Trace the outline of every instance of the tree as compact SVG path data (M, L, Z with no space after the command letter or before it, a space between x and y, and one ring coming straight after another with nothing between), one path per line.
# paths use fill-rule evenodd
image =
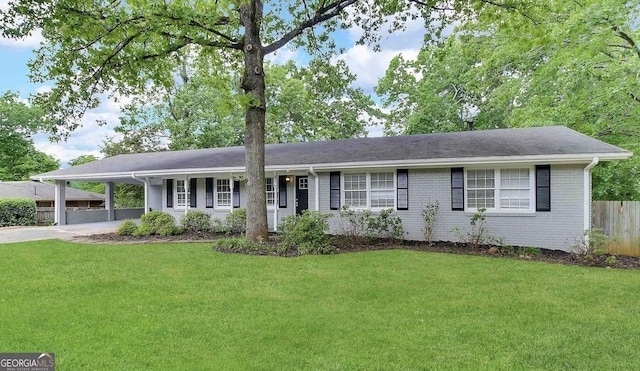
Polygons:
M72 188L80 189L88 191L93 192L104 194L105 192L105 188L104 183L88 182L71 181L68 185ZM82 155L78 157L70 160L69 163L70 166L75 166L99 160L93 155Z
M460 24L455 33L436 45L424 45L417 62L396 59L378 87L378 93L383 94L386 107L392 110L389 128L399 132L411 133L456 130L467 130L462 112L473 112L476 127L483 128L565 125L586 134L633 151L640 149L635 139L640 132L640 104L636 73L640 68L640 55L637 42L640 38L637 22L639 1L628 2L624 5L612 0L589 0L582 2L548 1L536 4L519 23L511 15L482 13L477 17ZM640 188L635 176L640 170L640 161L634 156L631 160L600 165L594 171L594 199L640 199Z
M168 89L161 87L151 87L145 96L133 100L127 107L119 125L116 130L123 134L121 142L125 145L138 144L134 153L167 148L172 150L242 145L243 119L239 113L243 110L237 98L242 94L235 88L240 77L231 70L219 72L212 70L210 66L184 64L178 72L180 83ZM364 136L369 118L380 116L372 99L360 90L349 86L355 79L342 60L333 65L323 59L315 58L306 67L298 67L292 60L283 65L265 63L266 103L267 109L265 137L267 143L326 140ZM114 139L109 139L109 146L115 145ZM148 148L141 144L143 140L148 144Z
M266 71L267 94L266 101L268 108L266 121L267 127L266 141L271 143L328 140L366 136L366 127L372 117L380 117L381 113L376 109L374 101L360 89L356 89L350 86L355 80L355 76L350 73L344 61L339 61L334 65L321 58L315 58L305 67L298 67L292 60L282 66L268 65Z
M391 31L402 28L405 20L423 15L428 32L437 35L442 26L455 18L474 17L475 13L496 2L490 0L428 1L410 0L403 2L388 0L370 3L356 0L317 0L267 1L267 14L261 0L155 1L100 2L88 0L59 0L52 2L14 0L6 10L0 11L0 28L5 37L21 38L40 28L48 43L39 48L30 67L35 81L52 81L56 84L51 92L39 98L48 111L54 134L62 135L76 127L84 111L98 104L97 93L105 91L126 96L142 93L149 84L171 86L175 83L176 52L196 47L204 63L221 68L242 66L241 87L244 93L240 102L246 110L244 140L246 152L247 204L247 237L250 241L268 238L264 172L265 120L266 116L264 56L280 49L291 42L294 47L305 47L307 51L333 50L332 33L339 29L360 26L364 31L360 42L375 43L379 38L378 30L387 22ZM438 17L432 17L434 11L438 11ZM510 1L504 8L513 7Z
M31 136L42 129L42 112L38 109L21 102L17 94L8 91L0 96L0 180L5 181L28 180L29 176L58 169L60 165L58 161L52 157L35 149Z

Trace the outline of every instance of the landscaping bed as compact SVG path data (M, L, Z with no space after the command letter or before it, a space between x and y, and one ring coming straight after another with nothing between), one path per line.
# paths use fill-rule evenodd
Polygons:
M601 267L623 269L640 269L640 259L636 257L622 256L614 256L606 254L587 256L580 254L548 249L514 248L497 247L488 245L472 247L467 244L441 241L432 242L418 241L396 241L388 239L378 239L364 242L360 241L355 242L350 239L339 236L333 236L330 243L337 248L332 253L348 253L377 250L394 250L399 249L491 257L545 262L557 264ZM79 237L74 239L79 242L102 243L146 243L169 242L213 242L217 240L230 237L229 235L216 233L200 233L186 232L180 235L166 236L151 235L147 236L121 236L113 233ZM237 253L257 255L268 255L288 257L300 256L301 254L294 250L288 249L278 249L277 246L280 241L278 235L272 234L269 242L264 249L250 249L218 247L214 247L215 250L225 253Z

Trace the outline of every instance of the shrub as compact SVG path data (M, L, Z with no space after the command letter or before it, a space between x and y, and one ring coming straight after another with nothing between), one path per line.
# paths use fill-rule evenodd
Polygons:
M394 209L384 209L376 216L369 218L367 228L368 236L376 238L380 237L394 239L394 240L401 239L404 235L404 229L402 223L402 219L396 215Z
M470 230L466 232L461 231L460 228L456 227L452 229L452 233L456 234L459 240L467 244L473 248L477 248L482 245L491 244L503 245L504 243L503 238L496 238L489 235L486 227L485 226L486 218L485 216L486 208L479 208L470 219Z
M227 229L227 233L234 234L244 234L246 230L246 209L237 209L226 215L225 220L226 227Z
M429 242L432 240L432 237L436 219L436 217L439 211L439 203L436 199L436 203L431 203L425 206L422 211L422 216L425 224L424 228L424 232L425 240Z
M359 211L353 210L344 205L340 211L340 216L342 219L342 228L341 233L346 237L350 239L353 244L358 244L367 240L371 240L382 237L385 238L399 239L403 237L404 231L401 218L396 215L393 209L386 209L382 210L376 215L369 210Z
M177 227L176 226L174 217L167 213L158 211L151 211L141 216L141 223L134 235L138 236L157 235L168 236L182 233L182 229Z
M336 251L336 248L329 243L329 236L326 234L329 228L327 220L333 215L306 210L299 216L293 215L289 215L284 218L280 227L282 238L280 246L284 250L291 249L295 249L301 254L328 254Z
M341 218L341 234L348 238L352 244L361 244L366 239L368 221L371 216L371 212L368 210L357 212L344 205L340 210L339 214Z
M217 218L212 218L211 223L211 227L213 232L217 233L221 233L228 234L230 233L228 228L226 222L221 219Z
M592 229L584 231L583 235L577 239L575 245L572 246L572 251L589 259L593 259L595 257L605 255L607 252L605 246L608 240L608 236L602 233L601 229L593 228Z
M213 231L212 219L210 214L202 211L194 210L189 210L186 214L182 216L180 222L185 231L201 234L206 233Z
M119 227L114 234L124 236L129 236L134 235L134 234L138 228L137 224L132 220L125 220Z
M8 198L6 199L0 199L0 227L9 226L28 226L36 224L36 203L34 199L20 198Z
M138 237L151 236L149 235L155 234L151 225L149 224L142 224L137 227L137 228L133 233L132 235Z

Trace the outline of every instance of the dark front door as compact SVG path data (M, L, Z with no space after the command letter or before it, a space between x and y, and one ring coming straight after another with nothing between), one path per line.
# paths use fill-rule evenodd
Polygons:
M297 176L296 179L296 214L300 215L303 211L308 209L308 176Z

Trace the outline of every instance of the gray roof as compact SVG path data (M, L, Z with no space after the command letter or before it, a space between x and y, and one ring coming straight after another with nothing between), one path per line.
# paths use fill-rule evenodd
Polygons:
M53 201L55 197L55 185L47 183L43 183L31 181L19 181L17 182L0 182L0 198L27 198L39 201ZM67 201L104 201L105 197L103 194L66 187L65 192L65 197Z
M316 142L275 144L265 145L266 170L280 171L308 169L313 166L316 170L381 166L444 166L456 164L461 166L481 162L515 162L538 161L577 163L589 162L596 155L602 160L628 159L633 153L592 138L562 126L551 126L514 129L503 129L387 137L363 138ZM33 179L86 179L90 177L101 179L131 180L131 176L159 176L177 174L217 172L229 171L244 172L245 160L244 147L216 148L119 155L89 163L34 176Z

